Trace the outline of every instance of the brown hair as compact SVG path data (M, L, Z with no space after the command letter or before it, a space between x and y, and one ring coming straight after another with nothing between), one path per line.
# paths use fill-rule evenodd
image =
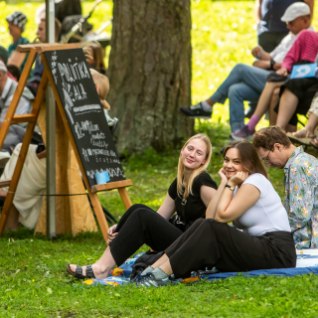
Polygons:
M103 48L99 42L93 41L91 42L84 42L82 45L83 50L85 54L85 55L89 55L92 60L92 64L89 65L89 67L93 68L99 72L103 74L106 74L106 67L104 62L105 52Z
M184 184L183 176L184 174L184 167L183 163L181 159L181 152L180 153L178 165L177 180L177 193L185 199L190 195L188 194L192 194L192 187L194 179L201 173L206 170L210 162L212 154L212 145L210 140L208 136L200 133L195 135L188 139L182 148L181 151L193 140L198 139L202 140L205 144L207 149L206 150L206 154L205 163L196 169L192 171L192 172L187 183L188 184Z
M54 31L55 33L54 35L56 39L58 39L61 31L61 27L62 27L61 23L56 17L54 20L54 29L55 27ZM40 23L42 22L46 24L46 17L44 16L40 19ZM36 40L38 40L37 38ZM47 35L46 36L47 38Z
M288 148L291 144L291 142L288 137L285 133L280 127L276 126L271 126L269 127L263 128L258 131L254 134L253 140L253 144L255 148L264 148L264 149L272 151L275 143L278 143Z
M267 173L265 168L257 153L256 149L250 142L246 141L238 141L230 144L224 149L223 155L225 156L228 150L234 148L238 150L241 161L242 164L247 171L251 174L255 173L259 173L263 175L267 178Z
M107 76L103 74L102 74L94 69L90 68L90 70L94 83L98 83L98 88L97 92L100 99L100 101L102 105L105 109L110 109L110 106L106 100L106 95L107 97L110 88L109 84L109 80Z

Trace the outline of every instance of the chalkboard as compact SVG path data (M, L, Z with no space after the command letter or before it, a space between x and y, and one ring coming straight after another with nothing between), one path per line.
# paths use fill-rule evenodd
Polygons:
M48 65L56 87L75 141L82 163L85 169L88 180L91 186L96 185L95 174L101 172L106 172L109 176L109 181L118 181L126 179L117 154L110 130L109 130L102 106L98 97L95 86L83 53L82 49L77 49L72 49L53 51L45 51L44 55Z

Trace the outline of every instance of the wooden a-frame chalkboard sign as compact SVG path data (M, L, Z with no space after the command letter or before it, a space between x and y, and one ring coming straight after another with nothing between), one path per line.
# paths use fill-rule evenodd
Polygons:
M81 48L66 44L38 44L22 46L22 51L31 53L30 70L36 54L40 54L44 65L43 78L45 82L41 80L40 86L48 85L52 88L58 111L64 125L67 136L71 143L81 171L82 178L104 238L106 241L108 225L96 192L117 189L126 209L132 205L125 187L132 186L132 181L125 178L124 172L120 163L112 137L93 81L83 52ZM97 182L96 175L101 173L107 175L107 182L103 183ZM17 164L18 170L15 182L17 183L24 160ZM38 107L44 97L42 92L41 96L37 96L35 104ZM6 220L0 220L1 229L3 230ZM26 75L22 86L26 85ZM15 104L17 104L20 96L17 96ZM13 118L15 107L10 116ZM6 206L12 205L13 195L11 202ZM36 110L35 117L39 116ZM35 129L33 124L30 129ZM6 218L7 213L2 213ZM29 145L24 145L26 149ZM16 187L15 183L12 188ZM20 91L17 95L21 95Z
M104 224L106 220L98 198L96 192L115 189L118 189L120 195L126 208L130 207L131 203L125 187L132 185L131 180L125 179L124 173L118 157L114 143L93 81L82 49L80 48L65 50L48 50L43 52L43 61L49 77L49 83L54 93L61 116L73 144L78 161L89 196L104 236L107 240L107 225ZM95 177L97 173L105 172L109 178L109 182L102 184L97 183Z
M102 106L101 106L91 74L85 60L83 50L79 49L54 51L43 52L55 86L69 126L71 129L74 140L90 186L96 185L95 174L106 170L111 181L116 181L125 180L124 173L117 154L110 130L109 130Z

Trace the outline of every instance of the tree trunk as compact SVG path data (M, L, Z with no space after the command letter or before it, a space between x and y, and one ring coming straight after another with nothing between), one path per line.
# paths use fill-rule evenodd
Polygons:
M117 147L120 154L130 154L134 152L140 152L147 148L152 147L159 151L174 147L193 133L193 121L179 113L179 107L189 105L191 100L191 39L190 35L191 27L190 0L115 0L113 10L113 25L109 66L110 88L109 100L112 107L112 113L120 119L117 131Z

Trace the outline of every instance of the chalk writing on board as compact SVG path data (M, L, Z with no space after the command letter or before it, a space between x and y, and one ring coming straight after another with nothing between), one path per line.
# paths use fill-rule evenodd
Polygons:
M124 173L119 160L111 134L109 130L102 106L101 105L83 52L81 49L68 49L70 50L49 51L44 53L46 59L55 84L68 121L83 165L85 169L88 180L91 185L96 184L95 177L97 172L107 171L111 181L121 180L125 179Z

